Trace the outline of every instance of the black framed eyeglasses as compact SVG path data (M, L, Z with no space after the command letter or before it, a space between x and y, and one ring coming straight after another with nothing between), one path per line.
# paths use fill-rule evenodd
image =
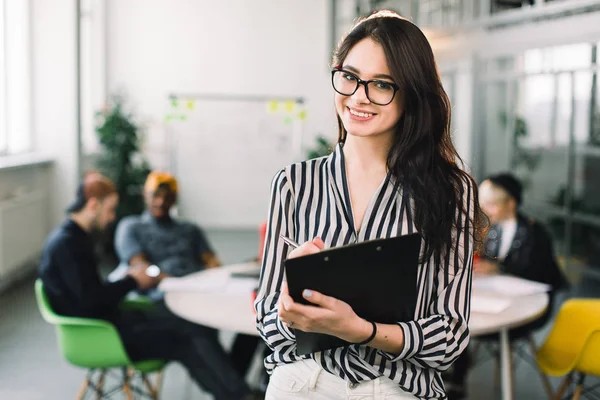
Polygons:
M334 68L332 71L332 84L335 91L340 94L346 96L352 96L358 89L360 85L364 85L366 97L373 103L377 105L384 106L390 104L393 100L397 91L399 90L399 86L394 83L388 81L376 79L364 81L355 74L340 68Z

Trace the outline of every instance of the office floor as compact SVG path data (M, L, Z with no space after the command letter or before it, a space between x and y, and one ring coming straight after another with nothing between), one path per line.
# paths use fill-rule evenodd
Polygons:
M42 320L36 307L33 289L33 279L28 279L0 296L0 399L13 400L62 400L74 398L84 376L84 371L70 366L60 355L57 348L54 329ZM258 233L251 231L210 231L206 232L223 262L228 264L247 260L256 256ZM212 398L203 393L191 383L185 371L178 364L172 364L167 367L161 398L168 400L202 400ZM469 398L478 400L499 399L499 388L494 386L494 362L481 351L480 361L470 375L468 383ZM519 363L515 375L515 399L546 399L541 382L536 372L525 363ZM578 297L600 297L600 280L583 275L579 276L570 295ZM225 346L230 344L233 335L223 332L222 339ZM540 331L536 337L538 344L542 341L548 331ZM589 383L600 383L600 379L592 378ZM558 385L558 380L552 380L554 386ZM125 397L113 396L114 400ZM255 375L251 371L249 378Z

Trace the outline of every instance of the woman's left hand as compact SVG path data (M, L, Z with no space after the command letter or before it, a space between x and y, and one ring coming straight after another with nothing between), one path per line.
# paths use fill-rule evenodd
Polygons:
M280 319L292 328L308 332L322 333L335 336L352 343L358 343L368 338L371 334L372 326L369 322L359 317L347 303L337 299L312 290L304 290L303 297L314 305L304 305L293 301L288 292L287 284L285 282L281 288L279 315Z

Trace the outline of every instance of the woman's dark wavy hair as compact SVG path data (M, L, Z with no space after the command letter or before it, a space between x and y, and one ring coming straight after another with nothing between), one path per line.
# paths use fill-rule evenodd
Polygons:
M484 229L484 218L479 206L476 184L472 177L457 165L457 161L462 162L452 142L450 129L451 107L449 99L442 86L430 44L419 28L394 12L385 10L377 12L358 22L350 32L340 42L334 54L333 66L342 65L350 50L363 39L370 38L383 47L391 75L400 89L397 95L402 95L403 113L397 124L392 146L388 154L387 164L390 171L408 189L414 204L413 218L416 227L426 240L424 259L429 259L433 254L439 261L451 246L453 228L461 231L466 228L462 224L465 214L474 237L476 250L481 246ZM339 142L344 144L347 133L338 114ZM469 195L474 208L473 218L469 216L465 200ZM465 193L471 187L471 193Z

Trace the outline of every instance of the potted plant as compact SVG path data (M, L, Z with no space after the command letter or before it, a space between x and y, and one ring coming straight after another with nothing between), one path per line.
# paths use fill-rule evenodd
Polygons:
M131 114L125 111L123 96L113 96L111 102L102 110L96 113L96 131L102 151L96 165L101 173L108 177L115 183L119 196L119 202L116 212L117 216L115 222L111 228L107 229L107 250L114 254L112 243L114 238L114 228L120 219L127 216L141 214L145 208L143 193L143 185L151 167L140 152L142 137L141 130Z
M321 136L317 136L315 142L316 140L316 146L311 149L307 150L307 158L310 159L318 158L320 157L329 155L331 153L334 146L329 140Z

